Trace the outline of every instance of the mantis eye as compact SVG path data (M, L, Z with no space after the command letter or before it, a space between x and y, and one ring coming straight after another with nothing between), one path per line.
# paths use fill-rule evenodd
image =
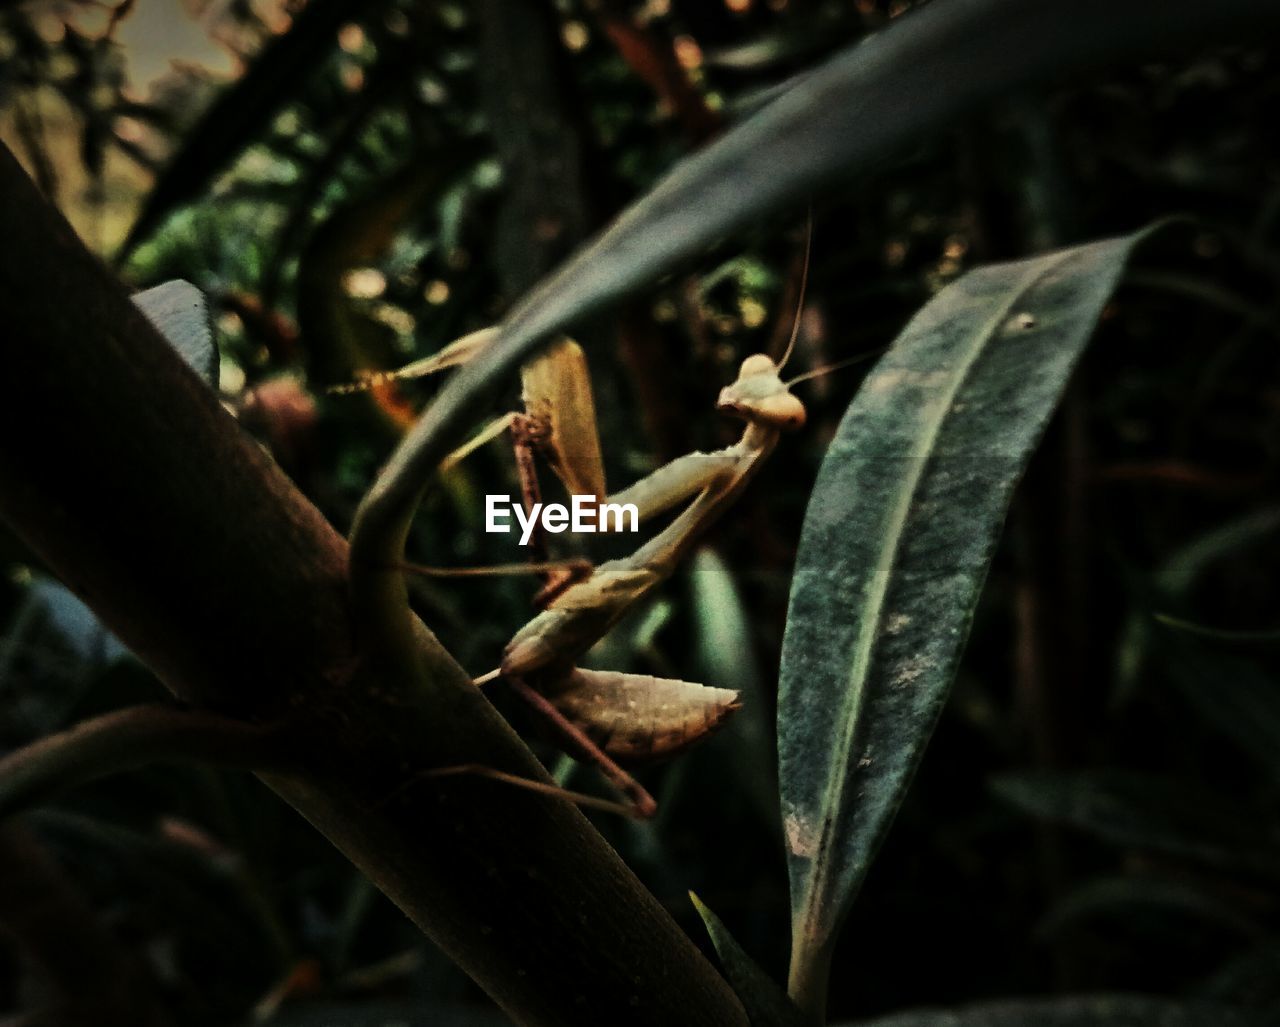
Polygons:
M737 383L722 390L717 406L719 410L755 423L767 425L779 430L797 430L805 424L806 412L802 402L778 383L778 387L767 391L744 388L741 379ZM757 376L755 383L760 383Z
M761 400L758 405L758 414L761 419L783 430L797 430L806 423L806 411L803 404L797 397L786 391L782 391Z

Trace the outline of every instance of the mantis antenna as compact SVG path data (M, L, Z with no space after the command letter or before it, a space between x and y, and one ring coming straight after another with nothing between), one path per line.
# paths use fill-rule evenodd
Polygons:
M798 339L808 279L813 229L812 205L809 205L806 217L806 231L801 279L797 300L797 304L790 337L787 348L777 366L779 370L785 366L791 355Z
M856 354L850 357L811 370L784 382L785 386L789 388L796 384L807 381L879 356L886 352L889 347L882 347L865 353Z

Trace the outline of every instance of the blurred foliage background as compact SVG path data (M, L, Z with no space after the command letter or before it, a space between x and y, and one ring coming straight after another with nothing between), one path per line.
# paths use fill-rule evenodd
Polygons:
M845 934L833 978L834 1019L999 997L1111 991L1280 1006L1280 548L1280 138L1274 130L1280 71L1274 47L1208 51L1014 97L815 201L811 272L796 361L799 371L885 346L930 295L972 265L1129 230L1171 212L1194 216L1181 244L1130 273L1016 499L950 708ZM394 367L486 324L680 157L764 102L791 76L908 10L905 0L477 0L473 4L423 0L186 0L0 2L0 135L87 242L138 288L180 276L205 289L216 312L225 403L341 530L392 445L439 383L412 383L347 398L324 391L366 370ZM252 778L208 769L135 772L78 790L1 838L0 1009L62 984L137 989L179 1024L375 1022L393 1012L415 1022L490 1023L487 1001L336 853ZM795 537L822 450L862 373L853 368L802 386L810 412L689 569L592 653L598 663L744 689L747 707L721 737L647 778L663 809L652 825L599 818L600 827L696 939L704 936L685 894L694 888L768 970L785 968L788 915L773 766L773 693ZM733 439L713 400L745 354L784 345L799 293L804 211L739 236L585 331L611 483L622 484L675 455ZM0 541L0 745L6 749L162 688L13 539ZM441 481L420 517L409 552L424 563L467 567L521 559L511 537L482 533L484 493L516 491L510 449L494 443ZM530 581L415 582L418 610L469 670L485 672L529 611ZM28 916L25 881L43 881L66 901ZM579 789L596 784L545 748L559 776Z

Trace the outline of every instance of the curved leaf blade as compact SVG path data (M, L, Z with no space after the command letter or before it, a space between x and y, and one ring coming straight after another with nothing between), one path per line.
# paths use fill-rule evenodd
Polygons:
M1066 996L1044 999L1012 999L968 1005L952 1009L931 1008L899 1013L860 1022L856 1027L1096 1027L1121 1024L1131 1027L1264 1027L1275 1016L1271 1010L1239 1007L1212 1002L1161 999L1142 995L1117 993Z
M1192 637L1165 638L1167 644L1161 647L1161 661L1167 669L1169 679L1198 721L1230 743L1280 788L1280 681L1259 662L1198 643ZM1246 635L1237 632L1233 638L1218 635L1218 641L1238 641ZM1280 640L1280 635L1270 633L1270 640ZM1254 638L1265 638L1268 633L1257 633Z
M949 688L1014 486L1141 233L970 272L936 296L916 315L863 384L830 446L809 502L792 587L780 677L779 718L780 777L793 906L792 994L813 1014L825 1003L826 967L835 933L907 788Z
M768 698L763 690L761 669L751 641L753 628L742 595L728 564L712 547L703 547L694 554L690 564L690 606L694 619L693 652L699 681L708 684L730 682L745 698L743 707L705 747L710 773L726 774L725 782L743 795L762 824L773 825L777 806L776 755L773 719ZM700 768L695 773L708 773Z
M1266 833L1267 816L1260 805L1215 791L1191 779L1181 780L1122 770L1064 772L1034 772L1001 775L992 781L992 790L1002 800L1032 816L1081 830L1099 839L1124 848L1148 851L1232 873L1275 878L1280 864L1280 845Z
M695 893L689 892L690 899L702 919L718 955L728 981L741 1001L751 1023L760 1027L804 1027L805 1021L798 1008L793 1004L784 991L751 957L740 945L716 914L699 899Z
M352 541L361 555L377 559L377 542L395 534L424 482L500 386L542 341L645 285L720 237L831 182L871 168L911 141L947 127L976 107L1029 84L1059 79L1121 58L1138 59L1182 44L1236 36L1280 22L1280 7L1269 0L1167 0L1158 7L1136 0L949 0L913 11L802 76L767 106L679 164L599 235L578 250L528 294L509 314L493 347L454 376L397 450L360 512Z

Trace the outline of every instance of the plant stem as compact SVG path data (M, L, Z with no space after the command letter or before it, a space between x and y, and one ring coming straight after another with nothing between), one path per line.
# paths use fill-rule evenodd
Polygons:
M144 705L104 714L27 745L0 758L0 818L89 780L159 762L207 763L256 769L279 768L288 764L288 750L280 731L209 713L159 705Z
M0 307L6 315L0 357L14 388L0 413L0 517L182 698L197 707L260 723L305 717L303 774L261 776L354 862L514 1018L525 1024L744 1024L746 1016L728 986L572 804L470 776L403 783L434 767L476 762L517 776L547 778L538 762L421 622L405 616L418 656L410 665L388 659L357 633L348 585L346 545L131 304L125 292L40 197L11 155L0 147Z

